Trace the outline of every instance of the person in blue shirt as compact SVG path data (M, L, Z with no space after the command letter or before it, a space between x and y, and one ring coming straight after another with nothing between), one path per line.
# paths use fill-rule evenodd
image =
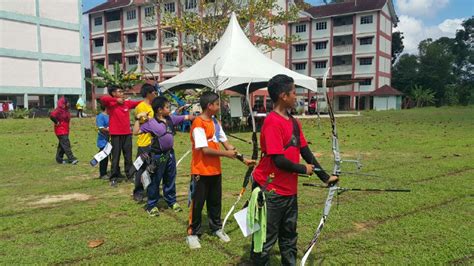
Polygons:
M107 144L109 140L109 116L105 107L105 106L101 105L101 108L102 112L97 115L96 118L96 125L98 129L97 146L99 148L99 152L103 150ZM108 160L108 156L101 161L100 162L99 168L100 172L99 178L102 179L108 179L107 172Z

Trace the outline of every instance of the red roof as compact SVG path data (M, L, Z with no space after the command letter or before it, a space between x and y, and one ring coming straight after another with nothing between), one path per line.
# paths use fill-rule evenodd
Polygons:
M381 87L370 93L371 96L396 96L403 95L403 93L388 85L385 85Z
M85 12L84 13L84 14L100 12L108 10L115 9L123 7L128 6L134 2L134 0L106 0L108 1L95 7ZM138 1L141 2L143 1Z
M338 3L334 3L325 5L315 6L310 8L305 11L312 15L314 18L323 17L328 17L337 15L348 14L359 12L374 10L378 10L382 9L384 5L389 1L387 0L346 0L346 2Z

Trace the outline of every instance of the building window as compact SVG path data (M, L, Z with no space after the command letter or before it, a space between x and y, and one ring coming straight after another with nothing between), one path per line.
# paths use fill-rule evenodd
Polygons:
M370 86L372 83L372 79L367 79L358 83L360 84L358 85L363 86Z
M186 0L185 3L185 9L193 9L197 7L197 1L195 0Z
M154 6L148 6L150 7L145 7L144 12L145 12L145 16L146 18L149 17L153 17L155 15L155 11Z
M156 31L149 31L145 32L145 40L150 41L156 40Z
M359 41L360 41L360 45L372 45L372 43L373 37L363 37L365 38L360 38Z
M155 54L148 54L150 55L145 55L146 61L146 63L151 64L156 63L157 61L157 55Z
M115 32L112 32L107 34L107 43L114 43L121 42L121 36L119 31Z
M94 46L97 47L102 47L103 45L103 43L104 39L102 38L98 39L94 39Z
M306 51L306 48L307 44L300 44L293 46L295 47L295 51L297 52L301 52Z
M175 11L175 3L173 2L169 3L165 3L164 6L164 11L168 13L174 13Z
M175 29L170 29L168 30L163 30L164 32L164 38L167 39L173 38L176 37L176 33Z
M362 16L361 19L361 24L372 24L373 22L373 15L369 15L367 16Z
M94 65L99 65L104 66L105 62L105 59L99 59L94 61Z
M98 26L102 25L102 17L95 17L94 20L94 26Z
M324 42L316 42L315 45L315 49L318 50L322 50L327 49L327 41L322 41Z
M328 62L324 61L317 61L315 62L314 62L316 70L317 69L325 69L326 67L326 63Z
M372 59L374 58L359 58L360 64L361 65L372 65Z
M165 62L176 62L177 56L177 54L175 53L166 53L164 54L165 58Z
M132 20L136 19L136 10L130 10L126 12L127 16L127 20Z
M306 68L306 62L302 63L295 63L294 66L295 70L305 70Z
M119 21L121 18L121 13L123 12L119 11L112 11L110 12L106 12L105 15L105 20L108 22L115 21Z
M297 32L295 33L301 33L306 32L306 24L299 24L301 25L296 25L295 31Z
M131 65L137 65L138 63L137 57L136 56L132 56L127 58L128 60L128 64Z
M136 43L137 41L137 33L132 33L134 34L128 34L127 37L127 42L130 43Z
M326 30L327 28L327 22L317 22L316 25L316 30Z

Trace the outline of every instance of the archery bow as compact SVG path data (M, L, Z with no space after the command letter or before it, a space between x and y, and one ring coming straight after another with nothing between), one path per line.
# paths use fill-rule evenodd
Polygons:
M248 105L252 122L252 139L253 149L251 159L253 160L257 160L258 158L258 146L256 129L255 122L249 96L249 90L251 83L252 82L249 82L246 89L246 98ZM251 175L255 167L255 164L251 164L248 168L244 176L244 178L241 191L240 191L236 201L235 202L225 217L223 223L222 227L222 231L224 231L224 228L227 221L230 216L234 210L236 205L241 199L245 192L247 187L250 180Z
M306 261L310 255L311 251L316 244L320 234L328 217L331 207L334 195L338 195L346 191L360 191L383 192L409 192L412 190L406 189L392 189L360 188L340 188L337 182L324 187L330 189L329 190L327 199L326 199L322 217L316 231L305 252L300 265L305 265ZM330 68L328 68L323 77L323 89L326 94L326 98L328 107L328 111L331 122L332 132L332 148L334 159L333 176L341 176L341 164L343 161L340 155L336 122L332 103L326 86L327 78ZM360 167L360 161L348 160L347 161L356 163L359 169ZM323 187L321 186L305 183L304 186L310 186ZM359 174L357 173L344 172L348 174ZM321 169L315 169L315 171L321 171ZM365 176L369 174L361 174Z

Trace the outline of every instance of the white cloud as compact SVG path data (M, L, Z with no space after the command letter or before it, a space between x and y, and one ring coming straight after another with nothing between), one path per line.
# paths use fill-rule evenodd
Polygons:
M415 16L430 17L434 16L440 9L442 9L448 5L450 0L398 0L397 2L399 10L403 14Z
M419 42L428 38L435 40L441 37L449 37L451 38L455 36L456 30L462 28L461 24L464 20L463 18L447 19L437 25L432 26L428 26L424 25L423 21L419 19L409 16L403 15L399 17L400 21L397 28L394 30L402 32L404 37L403 42L405 47L404 49L404 53L417 54L418 50L418 46Z

